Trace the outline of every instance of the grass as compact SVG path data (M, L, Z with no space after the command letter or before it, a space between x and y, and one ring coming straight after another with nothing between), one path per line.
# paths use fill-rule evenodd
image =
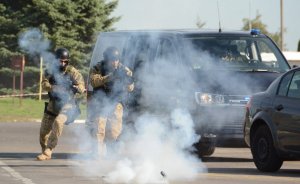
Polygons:
M43 115L44 108L44 104L45 100L41 100L41 101L33 99L27 98L23 98L21 102L21 104L19 98L0 98L0 122L40 122L41 119ZM86 109L85 105L81 104L80 106L81 112L81 116L77 119L85 119L86 113Z

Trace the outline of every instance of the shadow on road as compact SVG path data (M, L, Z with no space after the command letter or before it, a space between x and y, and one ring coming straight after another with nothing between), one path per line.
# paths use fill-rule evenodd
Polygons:
M31 158L35 159L38 154L41 154L37 152L35 153L23 153L17 152L19 153L11 152L7 152L5 153L0 153L0 158L11 159L27 159ZM85 158L86 156L86 154L72 153L53 153L52 155L52 159L72 159L77 158L77 159L81 158Z
M237 158L221 157L203 157L202 160L204 162L253 162L253 159L247 158Z
M240 175L253 175L257 176L259 175L263 176L282 177L292 177L299 178L300 170L300 169L281 169L277 172L271 173L265 172L261 172L259 171L255 168L208 168L208 173L226 174L231 175L231 174Z

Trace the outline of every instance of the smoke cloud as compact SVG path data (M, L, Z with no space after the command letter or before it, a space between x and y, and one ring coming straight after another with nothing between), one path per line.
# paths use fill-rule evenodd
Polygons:
M84 153L84 157L76 158L82 160L80 169L75 169L76 173L90 177L96 177L108 183L156 183L172 181L182 181L195 180L200 172L206 172L206 167L202 164L200 159L195 155L193 145L198 142L201 137L196 130L204 123L210 124L212 122L216 123L218 128L222 128L222 122L226 122L226 119L220 119L223 117L230 119L225 112L216 114L213 110L206 110L201 112L211 117L210 121L195 122L191 112L196 106L195 95L195 91L208 92L203 90L208 86L219 86L219 89L242 89L246 93L251 93L247 86L240 88L240 82L242 78L232 78L229 72L224 71L217 73L212 73L210 69L200 75L194 73L194 69L201 68L212 69L218 66L219 59L205 51L201 51L197 50L191 46L185 50L191 61L198 60L204 61L187 68L187 63L182 62L178 62L178 58L175 54L160 58L150 62L134 63L140 67L134 70L135 80L135 92L138 92L139 100L138 102L140 111L134 115L134 123L124 122L122 134L118 141L112 144L108 143L106 145L107 152L104 157L95 157L87 153L96 149L97 144L88 131L74 128L74 132L82 139L78 142L79 150ZM55 58L53 54L47 52L50 42L43 37L39 30L34 29L23 34L20 38L20 46L25 50L32 54L39 54L44 57L47 64L46 68L54 73L56 72L54 65ZM109 114L114 107L114 104L102 94L99 92L91 102L92 107L89 114L96 115L100 113ZM130 61L125 58L121 62L131 67L130 62L135 61L141 62L143 55L142 51L149 51L145 44L140 44L143 46L133 45L130 47L132 52L140 58L130 58ZM106 49L97 44L95 50L92 60L91 67L103 59L102 53ZM111 46L115 43L110 40L102 40L100 45ZM90 121L88 116L87 123L92 123L96 131L96 123ZM125 117L131 113L125 108ZM118 44L121 50L123 46L124 42ZM158 35L151 39L156 40L160 35ZM124 94L123 97L128 99L128 94ZM219 90L214 92L221 93ZM165 48L171 48L170 45Z
M33 28L22 33L19 37L19 46L26 52L31 56L35 56L37 55L43 58L44 63L46 64L46 68L50 71L54 71L57 66L56 64L58 63L56 58L55 57L52 52L49 51L51 42L46 38L44 36L40 30L36 28ZM54 72L58 72L58 69L57 71Z
M21 34L19 40L19 46L26 51L31 54L37 54L41 55L45 53L49 49L50 43L50 41L44 38L44 37L40 31L40 30L35 28L30 30L29 30Z
M188 181L197 179L199 173L206 172L206 168L198 157L194 152L193 144L199 141L202 136L195 133L195 123L190 112L194 105L194 93L196 86L196 82L193 75L185 65L176 62L171 58L162 57L154 62L134 63L140 67L134 71L135 80L135 92L139 92L139 112L135 114L134 123L123 122L123 129L122 134L117 142L112 144L106 144L107 151L105 156L92 161L88 159L82 162L82 167L75 171L81 174L83 173L88 177L96 177L108 183L166 183L169 181ZM112 108L113 103L101 93L97 93L96 97L92 101L92 106L89 110L91 114L107 113L107 110ZM94 149L97 145L89 135L82 137L82 132L77 132L82 138L79 144L79 148L82 152L86 153ZM102 41L100 45L107 45L104 49L97 45L95 47L97 57L93 56L91 66L103 59L102 54L105 49L111 45L112 41L107 40L107 44ZM131 66L130 61L122 60L120 61L127 66ZM138 52L133 45L131 52ZM83 158L90 158L87 153ZM125 118L128 112L131 115L125 108ZM141 57L142 53L138 55Z
M75 170L81 174L85 171L86 177L93 177L97 176L102 178L106 183L166 183L170 181L185 181L194 180L199 173L206 172L206 168L197 157L190 152L192 144L196 142L199 138L195 133L193 129L193 121L189 114L184 109L174 109L169 118L148 113L142 114L135 123L133 132L131 127L126 126L123 131L124 132L117 145L107 145L107 149L110 150L105 157L95 161L91 160L84 161L80 170ZM161 172L165 173L165 176L162 176ZM84 143L80 145L86 145Z

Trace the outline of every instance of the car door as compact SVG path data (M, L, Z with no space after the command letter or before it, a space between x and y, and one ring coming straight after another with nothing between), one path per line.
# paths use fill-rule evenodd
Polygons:
M273 120L277 126L278 130L278 136L280 145L285 149L295 151L300 151L300 71L295 71L297 72L292 72L285 76L281 82L279 87L278 94L274 100L274 111Z

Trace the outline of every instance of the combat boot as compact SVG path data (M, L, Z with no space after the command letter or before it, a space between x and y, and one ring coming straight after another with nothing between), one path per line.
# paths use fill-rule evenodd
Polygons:
M38 161L50 160L51 158L52 153L52 149L48 148L43 152L41 153L43 154L41 154L36 157Z

